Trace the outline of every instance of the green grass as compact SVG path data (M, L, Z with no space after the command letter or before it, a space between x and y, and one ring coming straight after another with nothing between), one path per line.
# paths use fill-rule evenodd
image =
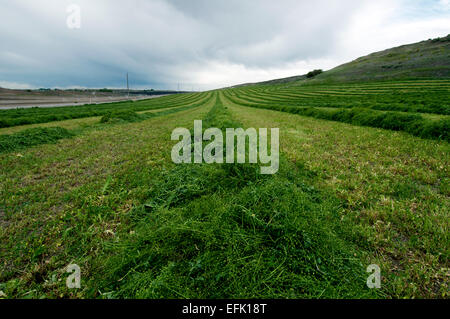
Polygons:
M13 134L9 135L0 135L0 153L9 152L41 144L52 143L64 138L69 138L73 136L73 134L67 130L63 128L59 127L53 127L49 128L35 128L27 129L18 133Z
M4 155L1 160L1 173L2 179L0 212L2 246L0 259L8 262L2 265L0 282L5 283L9 288L0 289L9 296L24 297L24 294L37 288L37 291L25 296L34 297L44 294L55 297L69 292L52 286L52 277L60 278L65 274L58 269L70 260L76 260L84 268L84 275L88 269L88 261L95 255L86 254L86 250L96 251L104 240L110 239L110 234L104 231L111 229L115 217L122 218L149 186L149 179L141 179L134 174L153 170L153 174L157 175L160 169L162 151L170 148L170 131L178 124L187 126L204 111L197 108L191 108L186 110L170 114L163 120L159 117L154 117L144 121L130 124L96 126L82 132L74 138L62 140L59 144L48 144L24 150L22 158L10 153ZM189 121L176 121L181 116L189 117ZM54 282L64 287L64 282ZM6 242L4 236L11 237ZM19 178L21 185L16 184Z
M129 101L109 103L62 107L52 108L23 108L4 110L0 110L0 128L6 127L10 127L29 124L46 123L65 120L91 117L96 116L104 116L111 113L118 112L138 112L142 111L189 105L194 103L201 105L207 97L206 94L196 93L190 94L180 94L145 100L137 101Z
M450 75L450 65L448 57L450 50L450 35L445 37L402 46L371 54L335 68L318 76L313 81L325 83L335 82L347 82L385 80L426 79L447 79Z
M81 133L85 130L96 128L96 123L89 123L92 121L86 121L82 125L71 130L61 127L54 126L48 127L37 127L25 129L11 134L6 134L0 135L0 153L6 152L10 152L29 147L41 144L53 143L62 138L69 138ZM106 114L100 119L100 124L114 124L139 122L153 117L157 117L179 112L200 106L198 103L180 107L173 107L156 112L155 110L151 111L137 113L132 111L113 111ZM212 98L209 95L207 99Z
M312 184L318 189L330 191L342 200L341 221L353 223L353 238L360 238L371 252L371 261L382 266L384 291L388 296L400 298L411 297L419 298L448 297L449 223L450 190L449 186L450 148L448 143L416 138L404 133L372 128L367 128L280 112L245 107L226 101L234 116L240 118L245 126L262 127L271 126L280 128L281 151L291 162L299 163L318 177Z
M308 185L308 171L285 162L281 173L273 177L261 177L257 165L190 165L178 166L162 173L153 184L144 204L135 208L130 214L129 228L122 234L120 242L111 244L105 252L98 268L107 270L91 282L110 297L133 298L309 298L367 297L376 295L364 287L365 273L360 261L362 253L355 244L342 238L351 231L339 222L339 200L319 191ZM237 127L241 125L231 118L219 98L210 113L205 117L205 127Z
M401 46L370 54L322 73L312 78L307 78L307 75L274 80L260 83L265 85L282 84L307 85L328 84L357 83L369 81L388 81L411 80L425 80L448 79L450 76L450 34L445 37L437 38Z
M449 145L442 136L448 136L448 126L436 129L440 137L426 140L408 133L401 127L416 121L436 124L447 120L446 112L436 111L434 93L441 96L444 111L449 81L417 81L305 87L272 85L245 87L210 92L174 96L151 105L142 102L142 109L122 104L100 110L105 120L98 116L30 125L38 137L52 135L44 132L67 130L71 138L38 142L23 132L28 126L4 128L0 141L16 136L27 136L18 157L16 145L0 153L0 289L9 298L389 298L448 298L449 222ZM259 164L172 164L170 132L177 127L192 128L194 120L203 119L203 127L280 128L281 158L279 172L272 176L259 175ZM275 110L308 109L308 102L312 108L332 116L356 112L348 121L328 120ZM66 289L64 268L71 263L77 263L82 269L82 289ZM382 273L382 290L369 290L366 285L366 267L374 263L380 265ZM421 106L431 112L421 113L414 108L412 97L422 95ZM377 102L366 108L356 103L361 98ZM32 118L37 110L21 110L20 116ZM348 103L347 107L329 106L334 102ZM368 126L361 126L370 116L376 116ZM389 129L377 128L385 120ZM407 112L396 109L403 104ZM374 108L382 103L385 110Z
M371 83L355 85L344 85L304 87L288 87L274 86L270 88L262 86L248 87L226 90L225 94L228 99L239 105L269 109L357 125L383 128L398 131L404 131L423 138L437 139L449 141L450 119L447 115L450 111L450 106L448 100L450 86L448 81L429 81L425 84L417 86L415 82L379 83Z
M100 123L122 122L136 122L145 119L145 116L132 111L118 111L114 112L111 112L105 115L101 118Z

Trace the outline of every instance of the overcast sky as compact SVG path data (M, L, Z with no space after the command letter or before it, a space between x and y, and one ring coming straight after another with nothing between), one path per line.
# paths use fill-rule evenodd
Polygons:
M303 74L315 68L329 69L363 55L395 46L447 35L450 31L450 0L306 0L117 0L0 0L0 86L13 88L68 87L124 87L126 71L130 74L131 88L177 89L179 84L183 90L202 90ZM66 20L76 21L67 10L72 3L80 7L81 28L69 28Z

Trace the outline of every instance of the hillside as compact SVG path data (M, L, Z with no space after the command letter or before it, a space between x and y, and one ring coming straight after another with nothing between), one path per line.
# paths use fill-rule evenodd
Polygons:
M450 35L445 37L427 40L412 44L397 47L378 52L373 53L337 67L321 74L312 79L306 79L306 76L298 76L257 83L260 84L279 84L291 82L297 82L300 84L319 84L348 82L388 80L434 79L446 79L450 78Z

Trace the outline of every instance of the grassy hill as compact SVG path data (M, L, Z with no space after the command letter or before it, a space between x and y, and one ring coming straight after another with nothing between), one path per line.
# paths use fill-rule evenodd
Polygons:
M445 37L427 40L412 44L401 46L370 54L325 72L311 79L307 79L306 76L297 76L258 83L270 85L297 82L300 84L320 84L367 81L377 81L431 79L446 79L450 78L450 35Z

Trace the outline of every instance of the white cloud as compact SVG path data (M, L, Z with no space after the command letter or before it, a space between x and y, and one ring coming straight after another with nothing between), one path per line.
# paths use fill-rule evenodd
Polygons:
M439 3L444 9L449 10L450 10L450 0L440 0Z
M353 18L347 29L341 30L337 48L337 56L348 59L350 57L355 58L375 52L393 47L447 35L449 31L450 21L450 16L429 16L417 18L410 18L411 10L416 8L409 8L403 1L379 0L363 7Z
M0 81L0 87L3 88L23 89L34 89L37 87L34 87L26 83L21 83L4 81Z
M315 68L327 69L362 55L397 45L445 35L450 24L447 1L433 2L441 8L428 11L406 0L360 0L317 0L313 1L285 0L233 0L223 1L201 0L132 0L128 1L100 0L62 0L57 2L50 0L0 0L0 81L27 83L31 86L59 86L117 87L123 85L125 72L130 72L131 84L136 87L176 88L178 83L204 89L301 74ZM66 7L74 2L81 6L82 29L71 30L66 27Z

